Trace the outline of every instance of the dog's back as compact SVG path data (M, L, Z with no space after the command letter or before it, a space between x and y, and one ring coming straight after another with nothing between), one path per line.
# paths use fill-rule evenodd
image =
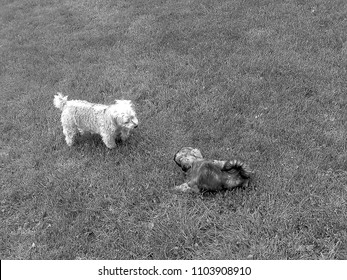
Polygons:
M215 161L205 160L198 160L193 162L189 175L191 181L194 181L200 191L220 191L224 189L230 190L239 187L245 187L250 183L251 172L247 166L242 162L237 160L229 161L224 162L222 169Z
M202 191L219 191L223 189L223 173L212 161L206 160L198 160L193 162L190 175L191 179L195 181L199 190Z
M87 101L81 100L71 100L67 102L66 106L69 107L74 108L79 111L83 112L83 111L87 112L92 110L93 111L102 111L108 108L108 105L91 103Z
M64 96L62 93L58 92L54 97L54 98L53 102L55 107L63 111L66 107L72 107L77 109L75 110L83 111L87 111L91 109L95 111L100 111L105 110L108 106L109 105L91 103L87 101L83 100L67 100L68 96Z

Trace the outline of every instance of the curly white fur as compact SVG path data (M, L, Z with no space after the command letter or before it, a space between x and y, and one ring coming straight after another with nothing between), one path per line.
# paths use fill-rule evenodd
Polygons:
M68 97L59 92L54 97L54 105L62 111L61 120L67 145L72 146L73 144L74 137L78 132L82 134L85 132L97 133L101 136L103 141L107 147L111 149L115 147L115 138L120 138L124 141L129 137L130 131L138 126L138 120L131 101L129 100L115 100L115 104L109 105L97 104L79 100L67 100Z

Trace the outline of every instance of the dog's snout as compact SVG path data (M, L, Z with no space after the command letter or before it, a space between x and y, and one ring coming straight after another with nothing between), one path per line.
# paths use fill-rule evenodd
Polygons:
M190 166L185 164L183 166L182 164L182 169L185 173L186 172L192 167Z
M135 126L134 124L134 128L137 128L138 127L137 123Z

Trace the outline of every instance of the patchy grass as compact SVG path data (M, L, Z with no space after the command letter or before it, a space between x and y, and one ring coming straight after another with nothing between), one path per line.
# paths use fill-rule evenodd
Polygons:
M347 3L338 0L284 1L266 0L170 1L149 0L111 1L85 0L67 1L8 0L3 2L0 14L0 127L1 131L0 162L0 259L347 259L347 176L346 123ZM97 136L86 137L70 148L65 144L60 123L60 112L51 105L55 91L61 91L72 98L110 104L115 98L130 98L137 104L140 125L129 141L109 151ZM206 157L222 159L240 157L256 171L257 190L202 196L173 194L169 189L183 181L183 176L172 160L174 153L183 146L198 147Z

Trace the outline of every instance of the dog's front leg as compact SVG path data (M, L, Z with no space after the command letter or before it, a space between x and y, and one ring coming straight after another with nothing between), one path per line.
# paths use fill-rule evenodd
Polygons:
M184 183L178 186L175 186L174 189L176 191L184 192L188 192L192 190L191 189L188 184L189 183Z
M198 193L200 192L197 185L193 182L191 181L184 183L178 186L176 186L175 185L174 190L181 192L194 193Z
M111 136L113 135L106 134L102 134L102 139L105 144L109 149L113 149L116 145L114 137Z
M121 140L124 141L128 139L130 132L129 130L122 130L120 136Z

